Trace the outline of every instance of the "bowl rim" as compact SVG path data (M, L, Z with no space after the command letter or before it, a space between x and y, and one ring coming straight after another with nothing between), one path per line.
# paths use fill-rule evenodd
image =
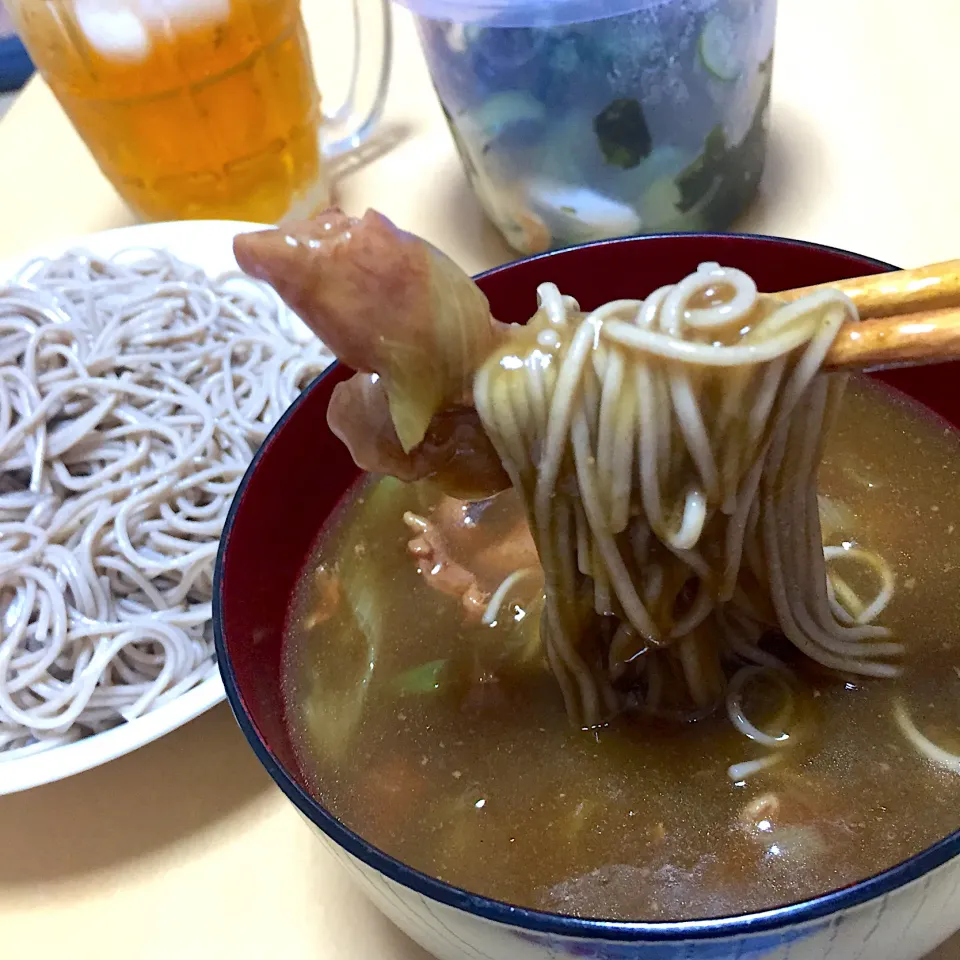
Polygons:
M533 934L623 942L666 942L730 938L784 929L823 919L884 896L932 872L960 854L960 828L911 857L875 875L815 897L756 912L712 918L672 921L618 921L578 917L517 906L460 888L422 872L389 855L347 827L297 783L295 779L275 757L245 709L231 659L228 654L222 616L224 558L228 550L234 523L251 477L278 434L311 392L340 365L338 361L330 365L300 394L274 426L249 465L233 499L220 541L215 566L213 601L213 617L216 652L228 702L247 741L270 776L301 814L346 852L390 880L432 900L492 922ZM899 269L884 261L833 246L796 239L749 233L688 232L681 235L721 241L737 237L761 241L777 247L798 247L851 257L887 270ZM477 280L514 268L518 264L545 259L576 249L653 241L674 237L679 234L655 234L602 240L551 251L504 264L476 275Z

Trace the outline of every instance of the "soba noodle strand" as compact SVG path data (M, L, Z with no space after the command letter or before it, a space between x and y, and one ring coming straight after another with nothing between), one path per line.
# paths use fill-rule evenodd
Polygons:
M826 291L787 305L759 296L754 282L741 271L704 263L696 273L642 301L618 300L587 313L550 283L541 285L539 314L480 369L473 392L480 417L526 504L545 573L546 595L541 637L573 721L593 727L624 708L691 717L708 712L724 699L739 729L761 745L778 748L798 738L782 728L769 733L747 719L742 700L745 680L791 694L788 668L758 644L766 629L777 628L806 656L836 670L871 676L893 676L901 647L871 622L891 599L893 581L879 557L856 556L879 571L882 589L875 600L845 611L846 584L833 586L821 539L815 481L823 440L843 391L844 377L819 375L822 362L840 326L856 310L844 295ZM773 758L736 766L761 770ZM779 719L788 724L794 712L791 700Z
M215 279L161 251L129 250L106 262L81 252L30 264L0 295L0 761L38 752L131 719L174 699L215 672L211 625L212 572L219 537L234 491L257 447L297 393L333 359L320 342L296 336L289 314L270 289L238 275Z

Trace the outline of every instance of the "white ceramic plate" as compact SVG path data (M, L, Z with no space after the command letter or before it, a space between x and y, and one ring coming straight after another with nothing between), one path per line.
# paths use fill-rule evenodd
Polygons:
M83 740L20 759L4 761L0 753L0 796L59 780L90 769L130 752L185 724L223 700L225 691L218 672L168 704L139 718ZM229 221L192 221L142 225L118 229L56 243L17 260L0 263L0 287L29 262L38 257L55 257L75 248L82 248L100 256L109 257L129 247L164 248L183 260L196 264L212 275L238 269L232 250L232 240L237 234L265 228L260 224ZM298 319L291 316L289 321L299 335L313 336Z

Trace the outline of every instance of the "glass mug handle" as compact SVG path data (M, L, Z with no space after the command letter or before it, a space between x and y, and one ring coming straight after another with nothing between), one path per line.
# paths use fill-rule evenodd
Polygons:
M323 155L328 159L338 157L358 147L367 140L381 117L384 107L391 70L393 49L391 13L388 0L379 0L379 16L382 40L377 50L363 49L362 36L364 31L360 9L360 0L352 0L355 27L353 57L349 86L344 102L333 114L324 114L321 134ZM362 67L379 62L379 74L374 98L366 115L359 115L356 106L357 89ZM342 128L346 128L335 140L328 137L329 128ZM364 0L364 7L377 10L377 0ZM368 59L378 52L380 58Z

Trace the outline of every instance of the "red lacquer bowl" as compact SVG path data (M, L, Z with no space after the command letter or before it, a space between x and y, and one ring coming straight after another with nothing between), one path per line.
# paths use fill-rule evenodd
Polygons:
M599 960L717 960L730 957L747 958L884 956L885 960L906 960L921 956L960 927L960 831L884 874L818 898L753 915L673 923L606 923L526 910L459 890L397 862L343 826L307 793L284 721L280 673L284 623L293 588L320 528L359 472L326 425L326 409L333 387L353 372L337 364L306 390L281 419L257 454L236 495L221 541L216 572L214 610L217 650L227 695L244 734L272 777L385 913L434 955L451 960L538 960L585 956ZM522 323L536 310L536 285L551 280L588 310L612 299L644 297L662 283L676 281L709 259L750 272L761 290L773 291L894 269L890 265L832 248L769 237L689 234L611 240L555 252L495 269L477 278L499 320ZM960 366L944 365L884 373L881 377L960 427Z

